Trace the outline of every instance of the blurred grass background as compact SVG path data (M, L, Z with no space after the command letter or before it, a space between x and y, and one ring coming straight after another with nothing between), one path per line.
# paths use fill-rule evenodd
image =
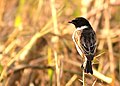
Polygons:
M98 46L96 56L93 62L94 71L94 75L86 74L85 77L85 82L86 86L120 86L120 15L119 17L120 11L120 0L0 0L0 86L82 86L82 71L80 67L82 63L82 59L77 52L74 44L71 37L75 27L67 22L79 16L84 16L89 20L93 27L96 32L98 40Z

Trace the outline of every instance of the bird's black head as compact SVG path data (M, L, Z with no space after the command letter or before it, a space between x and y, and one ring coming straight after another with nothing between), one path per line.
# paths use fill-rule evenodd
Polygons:
M90 26L90 25L87 19L86 19L82 17L78 17L73 20L67 23L71 23L74 24L77 29L77 27L86 26Z

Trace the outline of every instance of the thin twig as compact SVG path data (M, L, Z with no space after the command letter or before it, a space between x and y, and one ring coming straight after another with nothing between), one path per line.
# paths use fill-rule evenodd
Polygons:
M85 86L85 79L84 68L83 70L83 77L82 75L83 81L83 86Z

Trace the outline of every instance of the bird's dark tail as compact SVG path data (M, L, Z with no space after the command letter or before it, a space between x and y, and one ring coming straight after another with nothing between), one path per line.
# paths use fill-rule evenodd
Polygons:
M85 69L85 73L89 73L93 74L92 66L92 62L87 60L86 66Z

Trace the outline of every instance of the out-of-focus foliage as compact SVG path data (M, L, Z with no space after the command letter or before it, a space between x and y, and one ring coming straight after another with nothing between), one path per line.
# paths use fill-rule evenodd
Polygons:
M119 25L120 19L119 15L120 7L120 0L0 0L0 86L59 86L82 86L82 71L80 67L82 63L82 59L77 52L74 44L71 37L75 27L67 22L79 16L83 16L87 18L96 32L98 40L96 56L93 62L94 71L94 75L85 74L85 84L88 86L110 86L108 85L115 86L119 86L120 78L120 23Z

